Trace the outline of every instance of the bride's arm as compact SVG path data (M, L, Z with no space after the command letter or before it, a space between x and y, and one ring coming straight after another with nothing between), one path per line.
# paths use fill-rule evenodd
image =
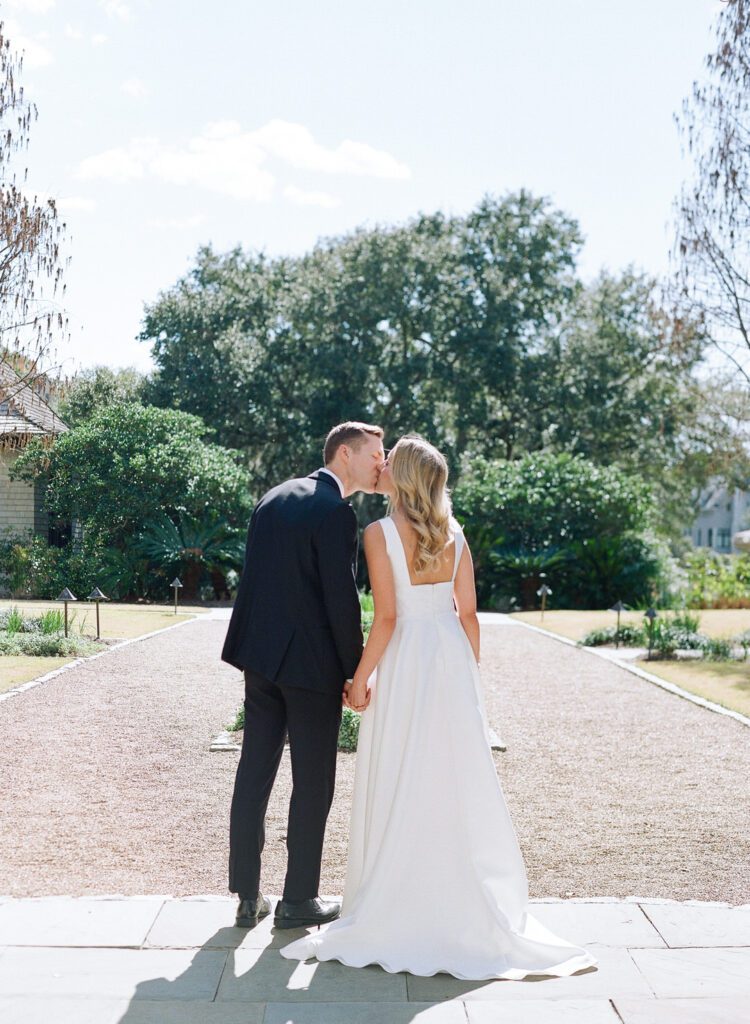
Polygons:
M461 554L454 584L454 597L460 622L470 642L477 664L480 659L480 628L476 612L477 608L473 563L468 543L464 542L464 549Z
M362 657L353 677L353 682L348 694L349 705L356 710L363 710L369 702L370 694L367 685L369 678L377 666L390 640L396 625L396 603L395 588L383 530L378 522L369 525L364 532L364 547L370 583L374 602L374 619Z

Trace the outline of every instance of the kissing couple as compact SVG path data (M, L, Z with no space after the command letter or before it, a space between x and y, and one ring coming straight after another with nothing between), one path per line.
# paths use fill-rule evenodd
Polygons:
M479 669L480 645L472 557L462 530L452 514L446 459L420 436L403 436L386 456L381 427L348 421L333 428L325 440L322 469L274 487L260 499L250 519L243 572L221 659L245 671L245 727L230 813L229 890L239 896L236 926L251 928L272 909L260 886L266 808L288 735L293 783L287 832L288 870L273 921L278 929L310 929L279 951L287 959L337 960L354 968L377 963L387 971L429 976L442 971L464 980L518 979L535 974L566 976L598 963L588 951L553 934L528 912L528 883L523 859L492 756ZM334 792L338 736L343 705L361 713L343 902L321 900L319 890L324 832ZM355 574L359 527L349 497L358 491L388 496L390 513L364 529L364 549L374 604L374 618L365 649Z

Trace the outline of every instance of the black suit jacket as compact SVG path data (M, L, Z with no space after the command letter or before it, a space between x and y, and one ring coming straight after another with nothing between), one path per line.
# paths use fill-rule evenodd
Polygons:
M221 658L240 669L248 669L282 685L333 693L342 691L344 681L352 677L363 651L360 607L355 579L357 544L357 520L351 504L342 497L335 479L318 471L307 477L289 480L270 490L255 506L249 525L243 571Z

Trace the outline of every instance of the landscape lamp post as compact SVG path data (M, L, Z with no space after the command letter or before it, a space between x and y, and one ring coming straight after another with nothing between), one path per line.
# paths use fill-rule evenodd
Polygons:
M651 655L653 644L653 637L654 621L657 616L655 608L649 607L645 613L645 617L648 619L648 623L647 627L648 631L648 649L647 660L651 660Z
M56 600L64 602L64 634L67 639L68 636L68 602L78 600L66 586Z
M105 601L110 599L103 594L99 588L96 586L86 600L96 602L96 639L100 640L100 601L105 600Z
M608 610L616 612L617 616L617 622L615 640L616 649L620 648L619 647L620 621L621 612L628 607L621 601L619 600Z
M551 587L550 589L545 582L537 591L537 595L541 596L541 616L540 621L543 621L543 619L546 603L546 599L547 595L552 593Z
M170 585L174 590L174 614L177 615L178 605L178 590L184 586L178 577L175 578Z

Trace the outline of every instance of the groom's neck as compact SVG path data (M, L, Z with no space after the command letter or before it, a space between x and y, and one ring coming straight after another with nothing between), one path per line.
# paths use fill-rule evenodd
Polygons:
M344 497L349 497L355 490L351 477L345 464L341 463L335 459L324 467L329 471L335 474L341 482L343 489L343 493Z

